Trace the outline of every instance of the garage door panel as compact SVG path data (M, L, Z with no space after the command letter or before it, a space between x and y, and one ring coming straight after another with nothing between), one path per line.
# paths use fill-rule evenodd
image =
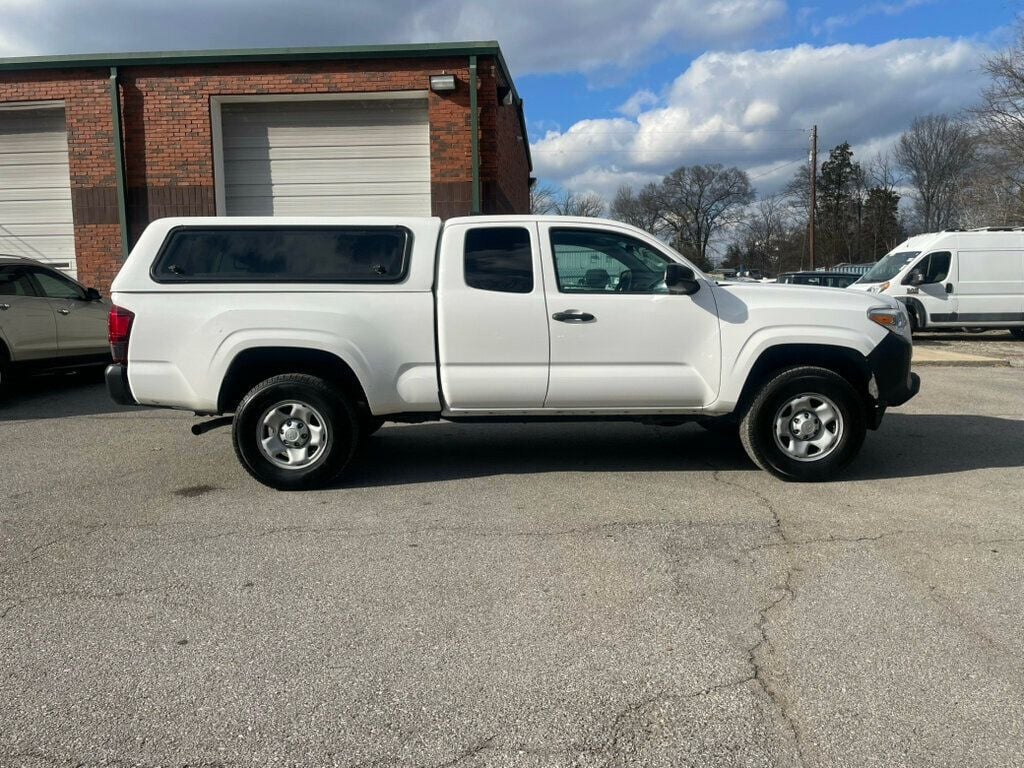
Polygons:
M249 197L307 197L369 195L410 194L430 195L430 186L429 182L358 182L354 183L334 182L298 184L274 184L269 187L270 195L268 195L268 186L264 184L242 184L230 185L227 190L229 196L238 198Z
M255 161L264 162L268 159L273 160L304 160L308 159L329 160L364 160L382 158L429 158L429 144L390 145L351 144L346 146L328 145L307 145L299 147L277 146L271 147L233 147L231 153L236 162Z
M281 214L338 215L367 213L413 215L430 215L430 148L426 101L421 99L231 104L222 106L224 198L227 212L232 215Z
M384 130L377 128L367 128L344 131L331 129L320 131L313 129L288 131L284 130L246 135L236 135L225 137L224 149L246 148L267 150L273 147L291 147L300 148L312 146L332 147L349 146L373 146L404 145L419 146L429 151L429 137L403 128L399 130Z
M0 187L0 202L13 202L21 200L34 202L53 201L71 201L71 196L65 182L65 186L33 187Z
M331 161L317 160L300 161L294 160L267 163L255 161L225 164L225 171L232 184L324 182L337 181L355 182L364 181L430 181L429 168L419 164L410 164L407 158L384 159L379 158L370 160Z
M344 215L375 215L420 216L424 205L429 206L429 195L359 195L346 198L329 198L336 207L344 210ZM311 211L324 205L324 198L316 197L254 197L237 199L234 204L237 211L231 215L254 216L309 216Z
M37 109L0 109L0 252L29 256L44 261L70 265L69 273L75 274L73 223L66 129L63 108L41 108Z

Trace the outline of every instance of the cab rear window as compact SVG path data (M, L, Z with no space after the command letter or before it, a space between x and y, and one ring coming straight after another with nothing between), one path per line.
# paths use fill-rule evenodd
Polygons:
M403 227L178 227L169 234L152 268L152 277L158 282L311 282L394 283L404 279L407 272L412 239L411 233Z

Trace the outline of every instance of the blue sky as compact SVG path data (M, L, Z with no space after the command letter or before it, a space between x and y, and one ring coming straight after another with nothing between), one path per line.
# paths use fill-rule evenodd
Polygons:
M747 169L761 195L777 191L805 159L809 126L818 123L823 151L847 139L861 161L886 152L915 116L932 112L956 112L973 104L983 83L982 60L1011 39L1021 0L544 0L163 0L0 0L0 56L115 51L362 44L498 39L525 101L536 174L544 183L610 198L621 184L643 184L682 164L718 162Z
M1018 7L1024 10L1021 4L999 0L972 2L949 0L911 5L900 11L901 3L873 3L854 0L823 0L816 3L790 4L792 11L787 20L774 29L768 28L760 41L753 41L751 46L758 49L791 47L803 43L820 46L837 43L878 44L897 38L965 37L1001 43ZM679 54L660 54L656 49L638 58L637 69L628 72L608 73L595 77L578 72L518 76L517 85L526 102L530 130L537 138L550 128L566 128L581 119L616 116L618 108L635 92L645 89L657 92L669 85L701 51ZM890 8L890 14L880 10L857 17L858 13L882 7ZM829 17L842 21L829 27L824 26Z

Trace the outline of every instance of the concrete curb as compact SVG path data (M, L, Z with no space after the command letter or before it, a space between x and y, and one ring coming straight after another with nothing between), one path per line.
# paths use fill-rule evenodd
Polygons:
M1008 360L1002 359L991 358L980 360L975 359L961 360L916 360L912 361L912 368L925 367L1020 367L1024 368L1024 363L1016 364Z

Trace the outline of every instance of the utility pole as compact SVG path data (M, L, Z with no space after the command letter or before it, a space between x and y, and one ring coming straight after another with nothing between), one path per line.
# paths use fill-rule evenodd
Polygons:
M816 208L816 184L818 145L818 134L817 125L813 125L811 133L811 147L809 160L810 172L810 200L809 223L809 255L810 269L815 270L815 230Z

